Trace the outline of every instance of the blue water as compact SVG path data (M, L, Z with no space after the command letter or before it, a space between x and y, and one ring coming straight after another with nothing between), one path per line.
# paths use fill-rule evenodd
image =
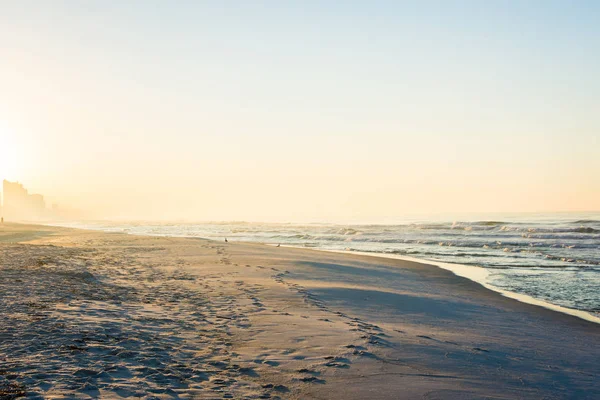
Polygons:
M415 221L386 225L283 224L235 222L221 223L115 223L100 222L68 225L110 231L128 232L132 234L206 238L219 240L242 241L301 246L327 250L341 250L391 254L484 268L489 272L488 283L493 286L565 307L600 315L600 213L581 214L556 214L511 216L493 220L449 221Z

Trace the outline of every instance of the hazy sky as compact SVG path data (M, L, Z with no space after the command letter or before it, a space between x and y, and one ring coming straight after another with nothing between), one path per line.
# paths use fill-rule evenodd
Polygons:
M600 210L600 1L582 1L112 1L0 1L0 177L19 180L54 201L89 210L106 217L270 220L330 220L353 218L365 220L416 213Z

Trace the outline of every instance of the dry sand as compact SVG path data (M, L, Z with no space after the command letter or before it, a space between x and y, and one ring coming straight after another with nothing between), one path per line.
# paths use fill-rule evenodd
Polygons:
M0 228L0 399L10 399L22 394L32 398L170 398L425 399L600 399L600 325L509 299L434 266L398 260L248 244L224 243L198 239L141 237L69 229L7 224Z

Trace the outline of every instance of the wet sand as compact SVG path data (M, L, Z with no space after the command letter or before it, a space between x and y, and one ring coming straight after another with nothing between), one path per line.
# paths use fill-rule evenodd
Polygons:
M0 400L24 394L32 398L171 398L394 399L516 399L600 399L600 325L510 299L438 267L408 261L251 244L217 242L199 239L144 237L60 228L6 224L0 230Z

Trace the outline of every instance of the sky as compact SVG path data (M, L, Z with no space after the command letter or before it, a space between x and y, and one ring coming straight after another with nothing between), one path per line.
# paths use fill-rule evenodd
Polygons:
M379 220L403 215L435 213L588 211L600 209L600 3L595 1L184 1L0 1L0 179L20 180L33 192L43 193L49 201L84 210L95 218L288 221Z

